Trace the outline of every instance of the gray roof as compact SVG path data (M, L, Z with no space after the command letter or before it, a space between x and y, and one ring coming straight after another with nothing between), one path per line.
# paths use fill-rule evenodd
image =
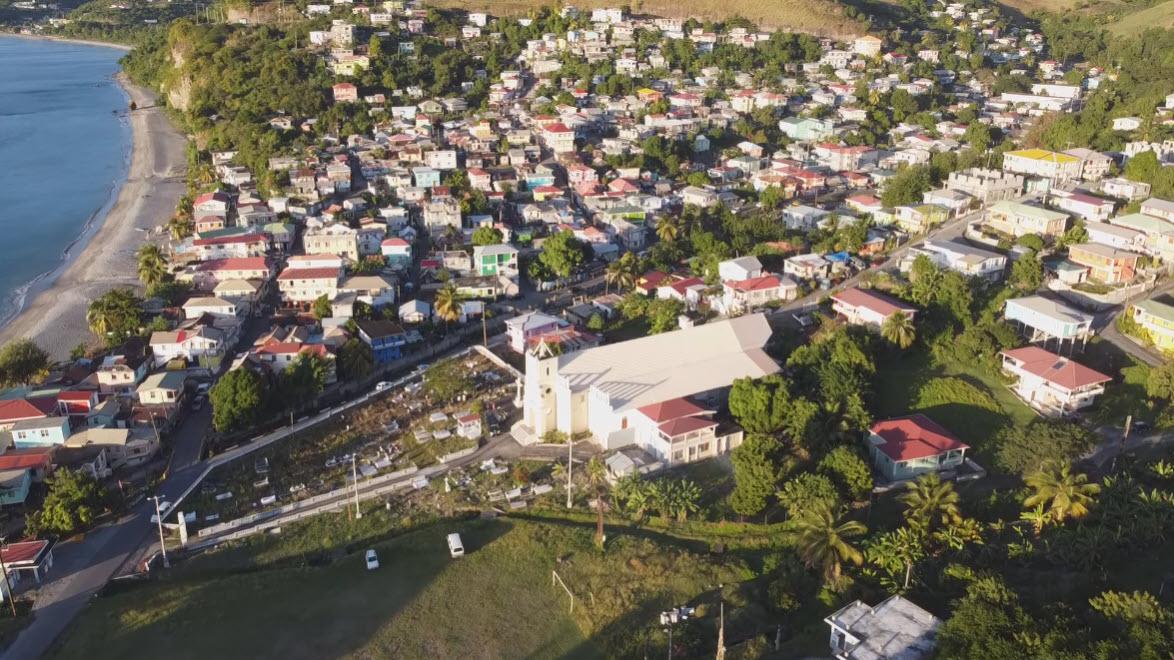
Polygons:
M825 621L830 625L848 633L859 641L847 640L842 657L854 660L918 660L929 656L933 649L940 620L915 604L895 594L874 608L858 600L829 616Z

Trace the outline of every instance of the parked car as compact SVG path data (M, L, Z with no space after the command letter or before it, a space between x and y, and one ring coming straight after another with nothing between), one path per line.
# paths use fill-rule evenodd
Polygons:
M365 554L365 562L367 570L375 570L379 568L379 562L375 549L368 549Z
M198 411L202 409L206 398L202 395L195 397L190 408L194 411Z
M461 538L458 533L452 533L447 536L447 543L451 558L460 557L464 555L464 550Z
M388 390L392 387L392 383L387 381L381 381L376 384L375 389L376 392L380 392Z

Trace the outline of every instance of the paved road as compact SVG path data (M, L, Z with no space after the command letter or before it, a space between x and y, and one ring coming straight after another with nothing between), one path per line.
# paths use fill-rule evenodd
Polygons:
M33 620L4 652L3 657L21 660L40 657L102 586L112 577L156 529L150 524L150 517L154 512L152 503L144 500L120 519L90 532L82 540L59 543L54 550L55 562L47 583L38 590L33 609ZM211 419L210 413L206 409L186 418L171 436L174 444L172 463L166 480L157 491L166 498L174 498L188 488L203 472L199 464L200 447Z
M816 305L822 299L834 291L848 288L856 284L868 273L894 269L902 258L909 252L910 248L921 244L928 239L947 241L962 236L968 223L981 217L984 210L980 209L949 221L932 230L924 236L912 240L894 249L882 263L872 268L860 272L848 278L832 289L818 290L784 305L769 313L771 320L780 321L784 316L808 309Z

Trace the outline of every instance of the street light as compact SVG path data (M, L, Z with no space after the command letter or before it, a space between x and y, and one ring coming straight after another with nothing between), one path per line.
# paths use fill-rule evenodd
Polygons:
M150 498L154 501L156 513L156 518L160 540L161 550L164 568L169 568L170 566L166 551L165 540L162 523L162 516L159 505L159 496L157 495Z

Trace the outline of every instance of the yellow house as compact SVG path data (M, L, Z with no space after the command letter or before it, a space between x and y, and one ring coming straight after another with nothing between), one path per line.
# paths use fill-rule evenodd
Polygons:
M1067 228L1068 218L1066 214L1007 200L1001 200L987 209L986 224L999 231L1018 237L1028 234L1035 234L1045 238L1061 236Z
M1037 176L1058 181L1064 181L1079 178L1082 161L1074 156L1042 149L1024 149L1026 150L1009 151L1004 154L1002 169L1006 171L1031 176Z
M1134 320L1149 333L1151 339L1158 348L1164 351L1174 351L1174 305L1161 302L1152 299L1138 302L1131 307L1131 313Z

